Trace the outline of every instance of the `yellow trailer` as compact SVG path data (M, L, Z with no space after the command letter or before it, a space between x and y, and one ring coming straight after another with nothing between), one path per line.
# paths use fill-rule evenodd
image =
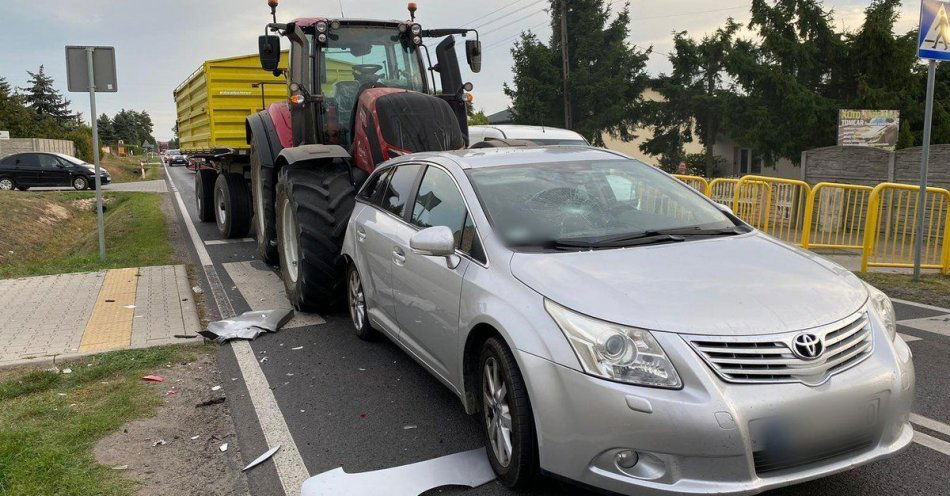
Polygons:
M288 96L286 82L283 76L277 77L266 71L262 70L258 55L254 54L206 61L174 90L180 148L186 153L232 150L243 150L248 148L245 135L245 119L250 115L265 109L272 103L286 101ZM280 68L284 70L287 66L287 50L281 54Z

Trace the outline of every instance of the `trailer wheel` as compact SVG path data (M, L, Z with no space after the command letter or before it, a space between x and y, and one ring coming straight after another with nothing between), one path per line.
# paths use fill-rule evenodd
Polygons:
M247 235L250 225L250 196L243 176L235 173L221 173L215 182L213 202L214 212L219 232L225 238L239 238Z
M216 171L208 169L199 169L195 175L195 196L199 222L209 222L215 219L214 214L213 193L216 175Z
M349 217L354 207L355 191L350 181L347 164L341 162L315 169L286 166L279 173L276 204L276 225L281 272L288 298L297 310L325 310L341 306L346 296L344 276L346 265L341 253L342 242Z
M250 164L253 207L253 214L255 221L255 225L258 257L264 262L270 265L274 265L278 263L274 206L275 194L275 168L262 168L260 157L256 152L255 147L251 143L250 154Z

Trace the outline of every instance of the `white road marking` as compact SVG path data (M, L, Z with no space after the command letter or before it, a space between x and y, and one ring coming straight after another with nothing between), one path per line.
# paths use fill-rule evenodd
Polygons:
M940 433L944 435L950 436L950 426L939 421L922 416L911 412L910 417L911 422L926 428Z
M921 432L915 430L913 437L914 442L942 453L946 455L950 456L950 442L942 440Z
M898 333L899 336L907 343L915 341L919 341L923 339L922 338L902 333Z
M937 316L897 321L898 325L910 327L914 329L950 337L950 315L941 315Z
M204 241L204 245L221 245L235 243L253 242L256 240L253 238L242 238L238 239L232 239L210 240Z
M232 348L268 446L282 445L281 449L273 458L283 491L288 496L296 496L309 474L272 391L248 341L231 341ZM222 318L233 316L235 312L222 286L211 259L200 238L181 197L167 168L163 165L167 179L187 228L193 244L212 289L211 293L217 304Z
M911 301L898 299L896 298L891 298L892 301L898 303L917 307L927 309L944 312L950 315L950 309L946 308L919 303Z

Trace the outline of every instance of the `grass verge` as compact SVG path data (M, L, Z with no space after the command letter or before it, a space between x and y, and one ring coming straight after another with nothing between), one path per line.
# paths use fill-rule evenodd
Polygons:
M101 157L100 165L109 171L113 178L113 182L118 183L160 179L162 178L162 168L160 164L156 164L146 165L144 178L141 172L140 164L144 157L120 157L112 155L105 155Z
M920 282L914 282L910 274L900 274L876 272L855 272L856 275L892 297L945 308L950 308L950 277L938 274L922 274Z
M61 494L78 495L128 495L134 492L134 483L122 478L118 472L95 462L91 449L96 441L133 419L152 415L162 399L141 380L142 375L171 363L192 360L200 353L208 353L207 349L193 346L166 346L145 349L111 352L59 365L72 369L69 375L46 370L34 371L0 381L0 494L19 495Z
M149 193L106 192L104 198L106 208L105 221L106 261L99 261L94 194L90 192L45 192L27 195L17 194L0 194L0 225L5 233L0 238L0 278L100 270L111 268L170 264L174 262L173 250L168 240L164 216L161 211L161 195Z

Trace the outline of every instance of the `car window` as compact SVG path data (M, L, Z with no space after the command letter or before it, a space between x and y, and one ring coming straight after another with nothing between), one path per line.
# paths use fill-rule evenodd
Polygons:
M484 264L487 262L476 227L469 213L466 217L459 244L459 249Z
M428 167L422 180L414 204L411 219L411 223L422 228L437 226L447 226L453 231L457 249L461 246L462 235L467 212L463 199L454 181L448 173L436 167Z
M41 167L46 170L56 170L60 169L61 165L59 159L53 155L43 154L38 154L37 159Z
M398 216L402 216L405 206L407 202L414 182L422 166L421 164L408 164L398 166L392 174L387 185L383 195L382 208Z
M379 174L379 178L372 191L369 195L369 201L373 204L381 207L384 194L394 169L390 168L385 170Z
M18 156L18 160L17 162L20 167L39 167L39 161L37 155L31 154L23 154Z
M387 171L379 170L370 175L360 188L357 194L358 198L369 201L373 196L381 182L380 179L385 175Z
M16 159L19 156L15 155L11 155L0 159L0 166L9 167L10 167L14 166Z

